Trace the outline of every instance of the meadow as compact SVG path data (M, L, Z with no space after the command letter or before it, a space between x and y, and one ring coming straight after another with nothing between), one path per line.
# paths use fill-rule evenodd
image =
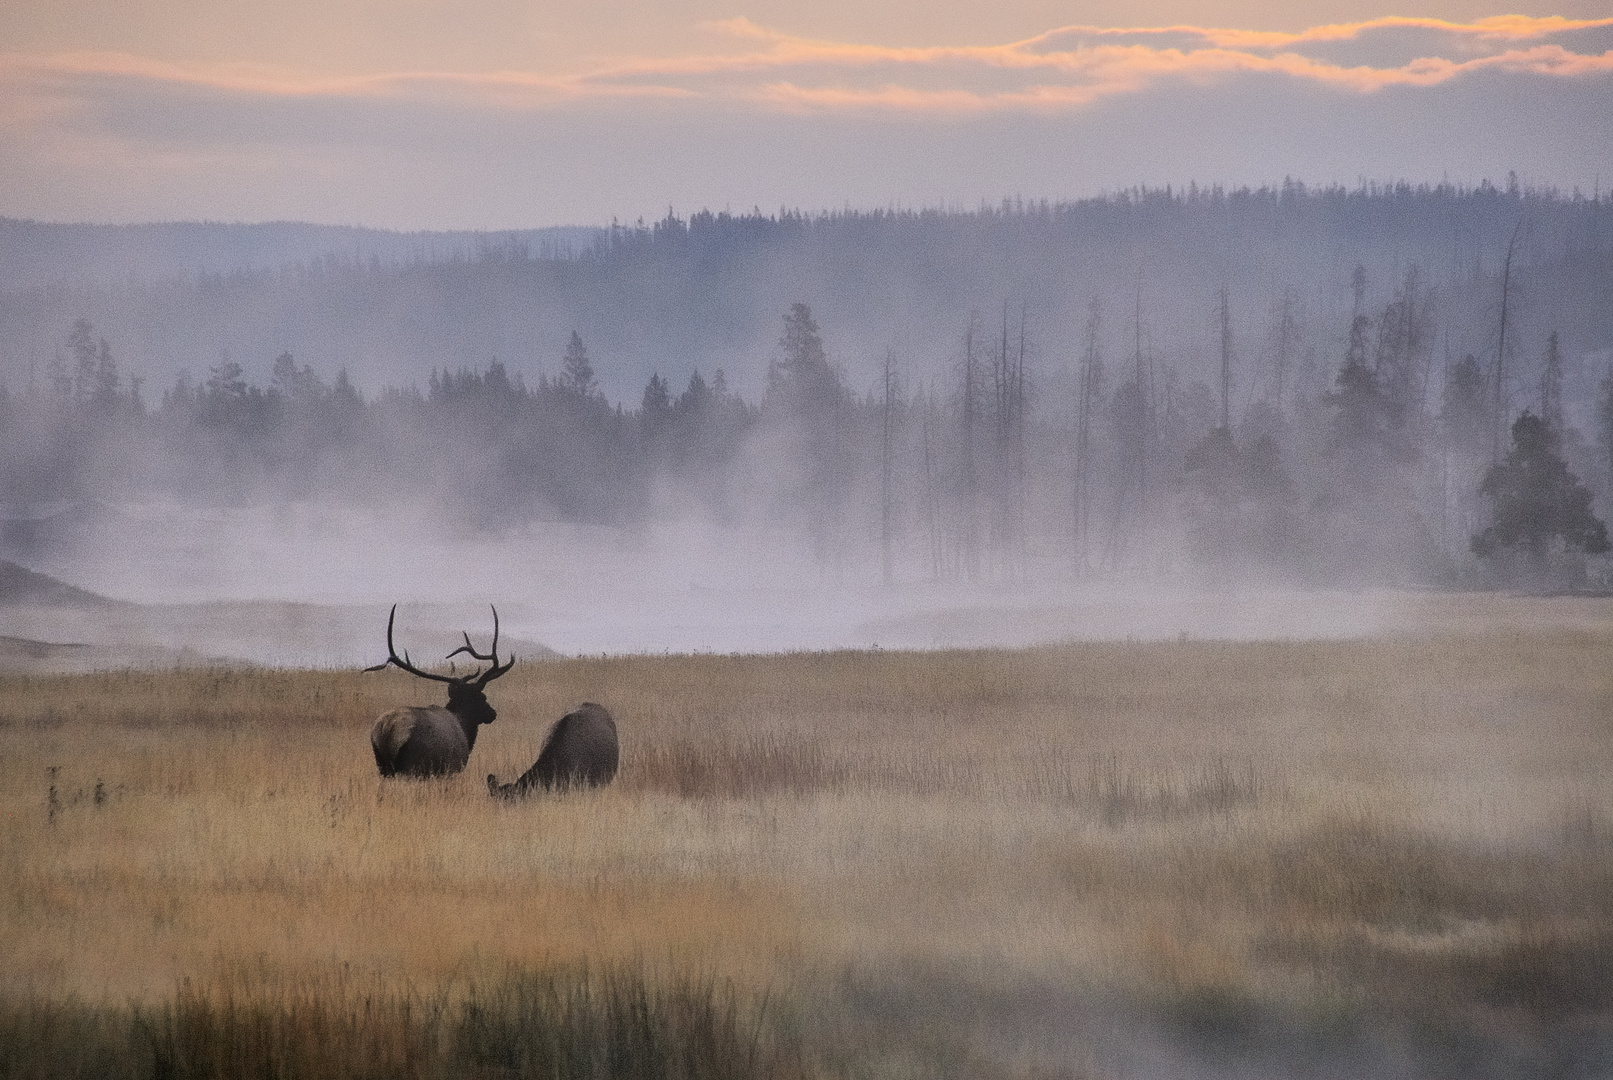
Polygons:
M1475 598L1467 618L1447 599L1431 627L1354 640L1097 642L1014 650L594 657L522 663L489 689L500 719L483 729L465 775L434 781L380 780L370 755L367 728L386 707L437 701L439 689L401 673L218 668L0 677L0 1076L1374 1076L1609 1075L1613 1056L1613 600ZM486 796L486 773L508 781L531 764L548 724L582 699L607 704L623 732L623 772L609 789L500 802Z

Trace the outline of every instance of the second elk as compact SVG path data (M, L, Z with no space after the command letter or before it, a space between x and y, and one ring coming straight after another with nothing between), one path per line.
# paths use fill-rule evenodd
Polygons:
M392 665L426 680L444 683L448 686L447 706L417 706L394 709L380 716L372 729L371 744L381 776L428 777L455 774L464 769L481 725L493 722L497 715L484 694L487 685L510 670L514 663L513 654L502 666L498 660L498 615L493 608L494 629L493 642L488 654L476 651L466 632L464 645L448 654L450 658L464 652L477 661L489 662L489 667L463 676L435 674L413 666L406 651L400 658L393 644L393 631L396 609L394 604L387 626L388 660L365 671L377 671Z
M512 784L500 784L495 775L488 774L489 794L500 797L521 796L537 790L563 790L575 786L595 786L609 783L618 771L619 747L616 725L610 713L598 704L586 702L564 716L550 729L535 764Z

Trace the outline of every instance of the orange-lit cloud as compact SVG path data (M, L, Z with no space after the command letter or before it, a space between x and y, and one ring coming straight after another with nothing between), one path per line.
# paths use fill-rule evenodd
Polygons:
M1430 86L1486 69L1564 76L1613 72L1613 21L1500 16L1463 24L1431 19L1392 18L1317 27L1298 34L1179 26L1155 28L1064 27L1021 41L996 46L901 48L801 39L773 32L742 19L715 25L731 34L765 44L745 55L642 62L580 76L577 83L591 87L680 88L699 96L746 99L791 107L969 110L1076 107L1107 96L1144 90L1170 80L1206 82L1242 73L1274 74L1363 93L1391 86ZM1358 46L1354 62L1342 62L1328 55L1347 43ZM1414 46L1413 56L1395 56Z
M575 74L410 72L349 78L304 77L269 68L242 66L184 67L116 53L0 57L0 84L33 92L4 93L0 111L16 120L24 97L94 93L83 84L123 80L183 89L275 98L391 98L435 100L522 109L601 99L700 101L789 110L877 110L972 113L1000 110L1062 110L1171 83L1209 84L1245 74L1278 76L1349 92L1370 92L1389 87L1428 87L1487 70L1574 78L1613 72L1613 21L1498 16L1467 23L1393 17L1287 33L1187 26L1132 28L1069 26L1002 45L908 48L806 39L778 33L741 18L712 26L755 47L736 54L683 56L625 61Z

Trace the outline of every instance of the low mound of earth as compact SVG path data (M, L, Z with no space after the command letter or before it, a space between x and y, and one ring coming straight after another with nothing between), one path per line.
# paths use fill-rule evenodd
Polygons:
M12 661L46 660L56 658L77 658L83 655L83 651L91 647L85 643L55 643L8 636L0 636L0 663Z
M385 612L377 607L260 601L229 601L182 604L139 604L115 600L9 562L0 562L0 672L71 672L125 668L165 668L223 664L280 667L352 667L373 664L386 659ZM417 605L400 622L398 642L427 667L447 672L457 669L439 661L463 644L462 627L470 627L473 639L483 648L489 641L485 612L474 605ZM500 655L526 661L553 658L558 654L536 640L509 633L500 636Z
M55 578L28 569L12 561L0 560L0 607L21 606L56 607L79 609L103 609L113 607L129 607L126 603L74 586Z
M169 649L143 641L127 641L110 644L98 644L85 641L50 641L10 635L0 635L0 674L79 673L122 668L163 668L187 666L205 662L207 658L195 652Z

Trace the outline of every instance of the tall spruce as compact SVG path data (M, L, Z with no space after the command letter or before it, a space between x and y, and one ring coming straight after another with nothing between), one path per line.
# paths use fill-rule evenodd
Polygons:
M1560 435L1544 419L1527 410L1512 425L1512 444L1505 460L1489 468L1478 490L1492 505L1492 523L1472 538L1472 552L1488 559L1512 553L1526 557L1532 569L1539 572L1555 549L1597 554L1610 550L1606 525L1591 512L1591 493L1570 471L1560 452Z

